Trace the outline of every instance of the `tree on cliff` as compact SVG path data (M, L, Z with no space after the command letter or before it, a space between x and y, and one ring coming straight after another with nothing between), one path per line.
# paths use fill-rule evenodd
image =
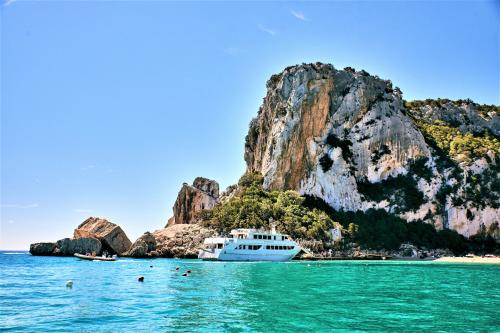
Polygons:
M275 221L279 230L288 234L295 238L325 240L330 239L329 229L333 228L335 222L325 213L318 209L309 209L303 205L305 199L294 191L267 191L262 188L263 177L257 173L247 173L241 177L238 183L239 187L236 195L224 204L220 204L210 211L203 212L200 216L204 224L214 227L220 232L225 233L235 228L269 228L270 220Z

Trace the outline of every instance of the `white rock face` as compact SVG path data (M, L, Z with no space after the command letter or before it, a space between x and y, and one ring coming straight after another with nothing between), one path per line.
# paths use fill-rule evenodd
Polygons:
M320 164L317 164L315 172L311 172L308 177L302 182L298 190L300 194L304 194L313 195L322 199L331 205L334 209L341 209L354 210L361 209L362 205L362 199L357 191L351 191L356 185L355 178L347 172L349 166L341 156L341 148L335 148L328 151L319 150L319 154L326 154L332 159L333 163L329 171L324 172Z
M449 228L454 230L467 237L477 234L481 225L488 227L495 222L500 224L500 209L495 209L488 207L484 209L480 210L473 208L468 209L463 207L450 207L447 212L448 214ZM467 217L467 210L469 210L473 217L469 218Z
M295 190L302 194L320 198L337 210L366 210L370 208L383 208L408 220L422 219L439 227L450 227L465 235L470 235L478 229L481 223L487 225L498 221L498 210L487 208L471 221L449 202L452 198L440 195L440 191L447 183L452 185L458 181L449 177L450 171L441 171L436 167L435 152L428 144L405 107L399 89L393 89L391 82L370 75L363 71L356 72L351 69L337 70L331 65L318 63L288 67L280 74L272 76L267 85L267 94L257 116L251 123L245 146L245 155L248 171L262 173L266 189ZM457 116L453 110L441 110L427 107L418 116L437 119L444 118L451 122L470 120L464 128L479 131L488 128L494 132L494 117L483 119L471 108L464 107ZM377 193L366 193L372 188L376 188L377 184L388 191L391 185L395 193L384 198L375 198ZM470 168L471 173L480 173L489 168L485 160L474 163ZM414 196L421 202L417 208L402 202ZM418 161L425 161L425 166L416 167ZM455 186L453 190L460 191L460 186Z

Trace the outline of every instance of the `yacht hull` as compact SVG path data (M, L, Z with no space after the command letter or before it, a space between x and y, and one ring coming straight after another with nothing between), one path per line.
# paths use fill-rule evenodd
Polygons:
M222 261L262 261L281 262L285 262L291 260L297 253L285 255L286 254L276 255L267 254L269 255L247 254L221 254L217 260Z
M227 248L210 250L203 249L199 251L198 257L199 259L216 261L261 261L282 262L291 260L300 252L300 248L296 248L292 250L280 251L273 251L276 252L282 252L280 253L272 253L272 251L260 250L255 251L251 250L244 251L233 249L229 245Z

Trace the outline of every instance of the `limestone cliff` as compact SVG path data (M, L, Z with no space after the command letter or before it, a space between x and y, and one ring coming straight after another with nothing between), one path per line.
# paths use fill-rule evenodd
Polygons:
M498 225L500 221L500 143L498 139L500 132L500 107L491 105L480 105L468 100L452 101L445 99L414 101L406 103L409 114L423 134L433 154L432 159L432 171L434 176L442 179L441 183L420 184L423 191L435 192L436 196L432 197L434 205L431 210L440 215L443 226L453 229L466 236L472 236L482 230L496 238L500 238ZM424 209L420 209L419 215L413 215L422 218L425 214Z
M218 203L219 195L219 185L216 181L197 176L192 185L184 183L178 195L173 207L173 217L169 219L167 226L178 224L185 224L194 223L196 216L196 212L206 209L211 209Z
M488 137L482 153L476 156L469 156L465 164L449 155L450 151L435 145L424 123L432 124L436 121L443 121L461 133L473 135L499 135L498 108L488 112L479 112L473 103L436 107L423 103L407 106L399 89L393 87L391 82L351 68L337 70L332 65L317 63L289 67L279 74L272 76L267 85L267 94L256 118L252 120L245 144L245 157L248 171L261 173L264 177L264 188L282 190L290 189L320 198L337 210L366 210L370 208L381 208L409 220L422 219L440 228L449 227L467 236L477 233L482 224L487 228L500 220L498 185L492 184L498 177L499 142L495 137ZM467 192L481 191L478 186L489 191L489 199L484 201ZM482 177L482 185L472 184L467 175Z

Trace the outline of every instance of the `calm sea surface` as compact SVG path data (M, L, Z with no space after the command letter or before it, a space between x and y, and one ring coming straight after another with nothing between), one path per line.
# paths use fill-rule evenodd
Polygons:
M403 332L427 331L458 332L500 332L500 266L441 264L426 262L377 262L369 261L262 263L231 263L165 259L147 260L122 259L116 262L101 262L83 261L76 258L36 257L25 254L0 253L0 331L25 332L280 332L382 331ZM65 288L66 280L74 280L73 289ZM188 269L193 272L188 278L180 275ZM144 276L144 283L137 282L137 276Z

